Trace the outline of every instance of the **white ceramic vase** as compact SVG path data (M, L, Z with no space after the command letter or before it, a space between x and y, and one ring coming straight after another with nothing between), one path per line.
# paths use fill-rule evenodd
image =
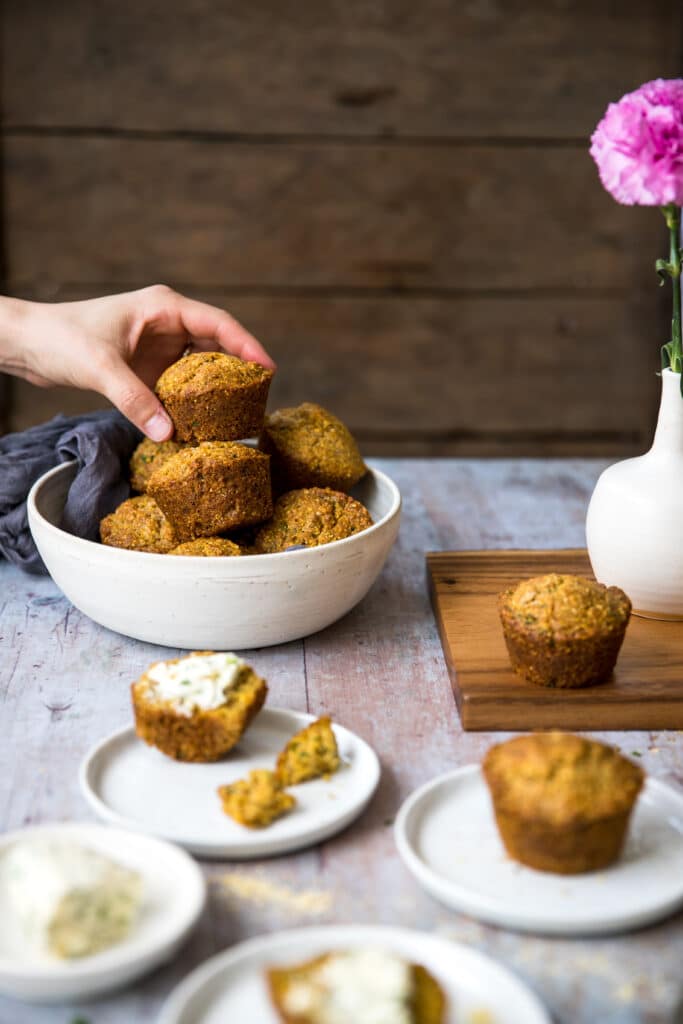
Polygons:
M586 526L588 552L595 576L603 584L620 586L631 599L635 613L647 617L661 619L683 619L683 398L680 391L680 375L667 369L662 372L662 395L656 432L651 449L642 456L619 462L607 468L598 480L589 505Z

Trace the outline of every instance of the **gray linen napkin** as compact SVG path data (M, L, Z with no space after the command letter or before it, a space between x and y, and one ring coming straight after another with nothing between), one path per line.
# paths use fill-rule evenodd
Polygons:
M67 460L77 460L78 469L67 496L62 525L68 532L87 539L98 539L98 522L131 494L127 479L127 463L142 434L116 410L105 410L75 417L57 416L45 423L22 432L0 437L0 554L27 572L37 574L48 573L33 541L28 525L26 499L31 486L47 470Z

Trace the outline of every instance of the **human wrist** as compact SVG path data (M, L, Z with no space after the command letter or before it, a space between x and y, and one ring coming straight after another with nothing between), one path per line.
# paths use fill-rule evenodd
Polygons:
M30 319L33 303L11 297L0 296L0 371L22 375L28 368L29 362L27 356L30 349L28 323Z

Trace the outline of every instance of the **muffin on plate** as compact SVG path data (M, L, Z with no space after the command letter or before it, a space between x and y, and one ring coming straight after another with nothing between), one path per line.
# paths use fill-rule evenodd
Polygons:
M153 663L131 688L136 733L145 742L176 760L194 762L213 762L223 757L235 746L265 702L268 685L243 661L232 653L194 652L186 657Z
M601 869L616 861L622 849L631 813L644 779L642 769L608 745L561 732L527 734L499 744L488 750L483 763L483 773L491 795L497 826L505 848L512 858L536 870L565 874L581 873Z
M159 553L166 553L178 545L180 539L154 499L148 495L140 495L126 500L112 513L102 519L100 523L100 538L105 545L139 551Z
M311 487L326 487L339 491L348 491L363 477L367 470L352 434L341 420L320 406L313 403L304 403L296 407L277 410L266 417L259 443L260 448L271 456L271 469L274 489L278 494L289 490Z
M187 355L169 367L158 379L155 391L175 425L175 441L186 442L236 440L256 436L262 428L269 388L273 373L257 363L243 361L237 357L218 352L201 352Z
M261 828L269 826L272 822L290 811L296 804L295 798L285 790L280 780L274 772L266 769L256 769L249 772L248 778L217 788L224 813L248 828Z
M386 950L373 948L358 948L327 953L297 965L267 968L266 976L272 1002L283 1024L327 1024L331 1021L346 1021L350 1024L361 1018L376 1021L389 1021L393 1024L444 1024L447 1010L446 998L438 982L423 966L408 962L397 954Z
M280 552L292 547L302 546L313 547L339 540L361 531L372 525L372 519L366 508L357 500L344 493L322 488L309 488L287 492L276 501L272 519L261 528L255 539L256 552L267 553Z
M139 493L145 493L148 481L154 470L158 468L169 458L180 450L184 446L174 441L155 442L145 437L136 448L131 457L129 465L130 471L130 481L132 489Z
M324 716L310 724L293 736L279 754L276 765L276 772L283 785L294 785L321 777L328 777L338 770L341 762L335 737L329 716Z
M169 552L171 555L201 557L231 557L240 556L242 552L239 545L228 539L220 537L202 537L194 540L183 542Z
M148 492L157 502L173 526L179 541L212 536L268 519L272 512L272 502L268 456L243 444L217 441L201 443L197 446L184 448L169 459L153 473L148 483Z
M618 587L608 587L583 577L552 573L522 581L499 596L498 607L506 643L513 669L530 682L541 686L563 688L574 688L606 682L613 671L630 617L631 603L626 594Z

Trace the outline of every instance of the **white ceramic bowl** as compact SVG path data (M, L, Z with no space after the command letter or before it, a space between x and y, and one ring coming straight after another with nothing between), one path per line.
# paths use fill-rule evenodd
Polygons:
M178 557L118 549L73 536L59 527L68 488L75 473L75 463L66 463L47 472L33 485L28 498L28 519L34 539L51 577L73 604L93 620L123 635L166 646L193 649L239 650L284 643L319 631L343 616L363 598L378 575L398 533L401 499L397 486L383 473L372 468L353 492L369 509L375 524L359 534L323 546L274 554L233 557Z

